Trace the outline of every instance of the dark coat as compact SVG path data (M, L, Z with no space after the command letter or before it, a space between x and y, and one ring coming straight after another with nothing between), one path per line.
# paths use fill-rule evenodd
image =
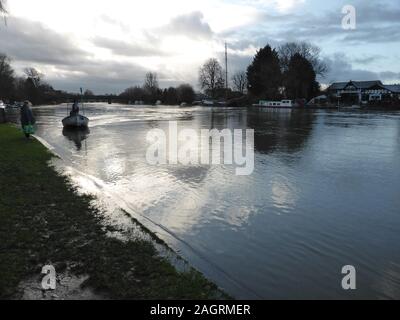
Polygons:
M30 108L28 107L30 106L23 105L20 110L21 118L21 125L23 126L27 125L31 125L35 124L36 121Z

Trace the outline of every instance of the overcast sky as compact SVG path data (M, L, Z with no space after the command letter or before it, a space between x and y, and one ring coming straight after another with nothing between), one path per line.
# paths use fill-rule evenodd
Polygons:
M45 79L56 88L76 92L81 87L91 89L96 93L119 93L126 87L142 84L145 73L150 70L158 72L161 87L187 82L197 87L198 68L207 58L216 57L222 61L225 40L229 45L229 67L231 72L246 69L257 49L269 43L274 46L287 41L309 41L321 47L323 57L331 71L320 81L327 84L333 81L380 79L387 83L400 83L400 0L394 0L334 0L330 1L308 0L172 0L7 0L8 13L7 26L0 24L0 51L10 56L14 67L19 74L24 67L35 67L45 74ZM356 30L343 30L342 25L342 9L347 3L356 7L357 21Z

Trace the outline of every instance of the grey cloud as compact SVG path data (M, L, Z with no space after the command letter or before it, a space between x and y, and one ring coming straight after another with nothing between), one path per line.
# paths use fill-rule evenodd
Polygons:
M202 13L197 11L191 13L183 15L178 16L172 19L169 24L159 30L162 33L171 33L176 34L185 35L191 38L210 38L213 36L213 32L210 27L209 24L203 21L204 17Z
M329 71L327 75L323 78L318 80L323 83L328 84L333 82L353 80L381 80L384 82L398 81L400 78L400 73L393 72L389 71L375 72L370 71L353 67L349 61L351 60L343 53L337 53L332 56L324 58L324 62L329 66Z
M383 79L388 80L392 80L399 81L400 79L400 73L398 73L390 71L383 71L385 72L380 72L380 77Z
M68 67L60 71L68 74L68 77L64 78L54 76L45 78L55 87L76 92L79 87L89 88L96 93L119 93L131 86L141 85L144 83L145 75L149 70L136 64L128 63L122 63L114 61L99 61L85 60L75 68ZM161 87L175 86L183 82L167 78L165 71L157 71L159 79L159 83ZM77 74L75 71L79 71Z
M367 56L363 56L355 58L352 59L353 62L360 64L364 64L364 65L372 63L384 58L383 56L379 55L371 55Z
M257 28L253 30L249 30L252 39L262 37L269 39L274 39L280 41L285 40L317 41L329 38L335 38L348 44L354 44L396 42L400 36L400 6L394 6L382 1L379 5L373 2L360 0L353 2L356 12L357 22L355 30L343 30L341 24L344 15L341 13L342 6L338 5L336 9L320 16L316 16L306 12L299 14L297 13L275 16L265 12L257 22ZM242 32L241 30L229 31L228 36L240 36Z
M229 53L228 66L228 70L230 74L230 76L234 73L240 71L246 71L248 66L252 62L253 58L253 55L249 56L236 54L235 53L231 53L230 55ZM217 52L217 57L220 62L223 62L225 58L224 57L224 52ZM220 64L224 67L224 63Z
M158 56L167 55L159 49L153 47L140 45L136 43L129 43L117 40L106 38L101 37L97 37L92 41L96 46L108 49L110 49L114 54L119 55L135 57L146 56Z
M397 41L400 39L400 23L395 25L387 26L383 26L379 28L376 28L372 26L365 27L361 28L359 27L351 33L348 33L344 38L345 41L356 44L373 43L385 43Z
M0 52L7 54L19 66L36 64L44 66L55 66L58 71L53 74L45 75L47 81L57 89L76 91L78 87L83 86L91 89L97 93L118 92L131 85L142 84L145 74L147 70L138 65L113 61L96 61L91 54L76 47L70 38L64 35L55 32L38 23L10 16L7 27L0 27ZM131 54L130 50L136 49L136 54L151 54L150 50L145 53L143 48L131 46L124 48L121 43L103 41L103 45L114 46L114 50Z
M134 64L120 63L112 61L96 61L86 60L74 68L70 67L60 70L60 72L69 75L66 77L51 76L46 78L53 86L64 90L77 91L78 87L83 87L91 89L96 93L120 93L123 89L133 85L141 85L147 70L140 66Z
M107 15L104 14L100 16L100 19L104 22L108 24L116 26L121 29L121 31L125 32L129 32L130 30L130 26L124 23L119 20Z
M41 24L37 22L33 22L13 17L9 17L7 27L0 27L0 50L15 59L21 61L42 63L46 63L56 65L73 65L78 60L88 57L90 54L76 47L68 37L57 33L45 27Z

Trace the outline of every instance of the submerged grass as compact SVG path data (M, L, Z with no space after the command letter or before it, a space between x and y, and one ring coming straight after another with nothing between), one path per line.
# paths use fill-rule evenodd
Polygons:
M26 140L18 129L10 125L0 125L0 299L20 298L22 293L18 286L26 278L40 274L42 266L49 263L55 265L57 272L61 272L69 265L73 274L90 276L84 284L107 298L116 299L206 299L227 297L197 271L193 269L187 272L179 272L165 259L159 256L151 242L140 240L123 241L107 236L107 231L102 222L102 214L90 204L91 196L79 195L66 177L57 173L47 164L53 155L35 139Z

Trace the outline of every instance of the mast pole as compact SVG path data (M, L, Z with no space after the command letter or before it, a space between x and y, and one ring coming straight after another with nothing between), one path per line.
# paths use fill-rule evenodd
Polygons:
M83 113L84 116L85 114L85 113L83 101L83 90L81 86L80 90L81 96L80 94L81 98L81 105Z
M226 99L227 101L228 93L228 62L227 47L227 43L225 40L225 87Z

